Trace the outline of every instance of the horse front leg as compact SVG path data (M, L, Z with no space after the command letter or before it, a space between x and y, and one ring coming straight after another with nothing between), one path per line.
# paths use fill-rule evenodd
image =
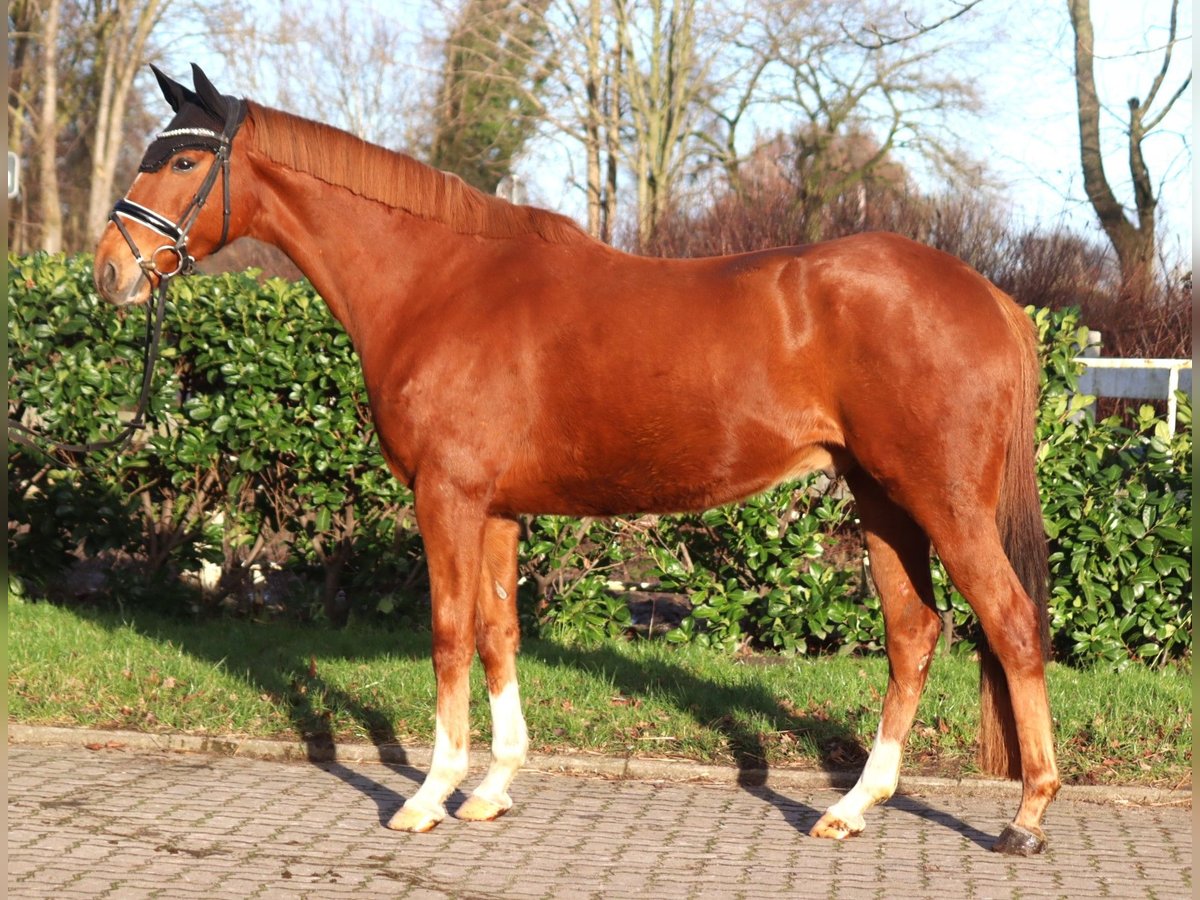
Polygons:
M490 518L485 527L483 561L476 608L476 643L485 669L492 717L492 760L487 775L455 815L462 821L489 821L506 812L513 805L507 790L518 769L524 764L528 745L527 730L520 703L515 662L519 641L519 628L517 612L517 553L519 524L513 519Z
M425 485L416 495L416 514L426 549L432 596L433 662L437 685L435 736L431 767L421 787L388 822L389 829L421 833L432 829L446 816L445 801L467 774L469 761L469 670L474 651L476 604L480 579L485 514L466 495L444 484Z

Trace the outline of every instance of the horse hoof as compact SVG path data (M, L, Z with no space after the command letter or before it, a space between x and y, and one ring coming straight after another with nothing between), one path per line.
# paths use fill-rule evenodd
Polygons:
M842 840L860 833L863 829L864 825L853 826L837 816L827 812L822 817L813 827L808 834L813 837L837 840Z
M404 805L387 824L388 829L413 833L422 833L430 831L441 821L442 817L429 811Z
M455 817L463 821L476 822L491 821L501 816L511 808L513 802L506 796L499 802L495 800L472 794L455 813Z
M996 852L1008 855L1029 856L1041 853L1046 845L1045 837L1040 829L1028 830L1010 823L1005 828L991 849Z

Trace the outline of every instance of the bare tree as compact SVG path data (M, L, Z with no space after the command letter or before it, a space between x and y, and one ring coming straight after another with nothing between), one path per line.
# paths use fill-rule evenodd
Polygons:
M674 187L684 171L710 88L709 76L714 57L702 50L700 28L697 19L697 0L648 0L642 9L629 0L615 0L617 36L623 64L621 81L628 99L629 161L635 183L637 202L637 229L639 244L649 241L658 220L674 197Z
M581 186L586 194L589 231L604 240L612 240L618 197L634 200L637 240L645 241L666 208L680 200L681 188L705 166L713 97L723 89L723 47L740 26L736 18L725 19L713 0L558 0L548 11L555 48L553 84L546 93L544 118L547 130L582 147L585 166ZM618 192L618 175L633 186L628 197Z
M951 0L950 5L951 10L937 19L928 22L913 18L906 10L903 15L904 27L900 30L885 32L879 24L870 21L862 23L855 29L843 25L843 29L848 38L858 46L864 49L878 50L886 46L907 42L928 34L965 15L978 5L983 0Z
M784 130L803 138L806 202L817 208L903 151L932 159L947 170L961 170L961 152L940 128L946 112L973 106L976 97L968 84L951 72L949 39L935 44L932 33L945 31L974 4L955 4L948 14L910 34L912 24L883 2L855 5L857 20L829 0L759 0L750 4L708 0L554 0L547 15L555 45L553 85L543 99L545 130L580 147L584 163L578 183L586 195L588 230L608 239L616 206L618 170L631 189L620 197L636 202L637 242L646 243L664 209L713 196L722 178L737 187L748 127L772 134ZM857 167L846 170L846 157L831 150L851 135L871 136L875 153L854 155ZM876 47L861 46L869 24L881 35L901 35Z
M92 138L91 171L86 227L93 239L100 235L114 200L114 184L120 150L126 138L124 125L134 79L144 62L148 40L164 9L162 0L109 0L95 5L96 53L93 66L100 85Z
M1159 125L1190 84L1190 67L1174 91L1168 95L1162 93L1172 67L1174 49L1181 39L1178 34L1178 0L1172 0L1167 39L1161 49L1161 62L1143 100L1134 95L1127 100L1128 117L1126 125L1128 162L1133 188L1133 216L1117 198L1105 169L1101 144L1101 122L1102 106L1095 83L1095 37L1090 12L1090 0L1067 0L1074 37L1075 76L1080 134L1080 157L1087 196L1118 258L1126 297L1137 298L1144 296L1154 275L1157 256L1156 231L1158 197L1143 153L1144 141Z
M235 71L237 88L262 102L342 128L368 141L397 148L406 142L414 105L410 98L415 67L410 25L400 12L387 13L356 0L335 4L315 4L289 0L268 6L251 0L227 0L219 4L204 3L199 10L207 43L223 57L240 61ZM303 77L294 77L297 64L304 66Z
M619 150L621 53L618 44L606 49L604 35L604 19L601 0L588 0L586 29L583 30L586 60L583 76L585 100L583 130L583 142L586 159L587 226L589 233L606 242L611 242L616 202L618 154Z
M545 15L549 0L467 0L458 12L443 43L443 66L433 114L432 139L427 159L433 166L454 172L479 189L492 194L504 177L511 175L513 161L537 126L537 116L542 112L541 89L555 62L543 52L549 43Z
M10 6L9 19L17 34L10 46L9 106L10 146L29 160L31 174L16 222L10 223L10 246L21 249L79 250L92 245L113 202L118 175L126 175L136 159L128 148L144 146L145 133L138 100L131 92L134 80L151 52L150 37L164 10L164 0L19 0Z
M548 53L555 65L543 91L541 119L543 132L579 146L585 161L582 188L585 194L587 229L593 236L610 243L616 221L618 193L618 171L622 154L623 129L626 123L623 75L624 64L611 0L556 0L546 10Z
M562 139L582 150L586 172L580 185L586 195L588 231L603 240L611 240L617 201L617 172L624 139L628 138L622 55L612 0L470 0L447 13L444 33L435 36L440 84L428 115L430 125L429 162L458 172L485 189L511 167L532 138Z
M308 95L308 106L319 119L337 124L360 137L381 144L397 146L404 141L407 106L406 97L410 82L406 63L405 30L399 21L382 15L364 16L350 15L347 7L337 4L328 7L323 15L306 21L303 41L307 58L320 67L320 77L305 81L300 91L284 97L292 108L303 108L304 94Z
M9 51L8 118L8 150L21 154L26 142L28 127L32 122L35 99L28 86L36 80L34 69L38 64L36 50L38 9L33 0L14 0L9 5ZM8 231L8 246L10 251L20 253L25 251L28 244L27 228L22 227L27 217L29 191L26 187L15 201L10 199Z
M757 62L745 66L752 76L731 114L720 117L728 130L715 148L733 186L740 184L735 130L750 107L768 105L774 110L790 110L795 117L793 177L811 240L821 231L819 211L881 168L892 164L902 149L950 172L964 172L962 151L939 128L947 112L976 106L978 100L970 84L950 71L952 44L929 40L933 25L903 39L865 43L856 34L899 34L909 24L887 5L856 6L857 25L829 4L800 0L768 0L751 7L752 24L742 34L739 49ZM856 153L845 153L849 140L855 143ZM953 15L936 24L939 29L957 17Z

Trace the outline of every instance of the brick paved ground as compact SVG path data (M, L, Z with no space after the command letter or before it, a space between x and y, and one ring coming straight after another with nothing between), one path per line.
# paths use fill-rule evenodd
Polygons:
M1059 800L1048 817L1049 851L1037 859L1005 859L985 849L1014 810L1011 800L951 794L899 797L870 815L868 832L844 845L810 839L803 834L838 791L801 792L707 784L657 783L523 772L514 786L515 809L500 821L475 826L449 819L427 835L397 834L381 826L421 777L414 769L370 763L289 763L211 756L17 745L8 747L8 898L106 897L233 898L265 897L550 898L755 898L785 895L822 898L1191 897L1192 830L1190 810L1177 807L1132 807Z

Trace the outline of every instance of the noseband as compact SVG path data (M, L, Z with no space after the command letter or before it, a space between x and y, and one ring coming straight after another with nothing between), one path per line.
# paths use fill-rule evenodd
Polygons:
M127 243L137 263L147 277L158 275L161 286L174 276L191 274L196 260L188 253L187 243L189 235L220 174L223 187L223 215L221 236L214 250L224 246L228 236L231 212L230 183L230 154L232 141L240 127L245 115L245 103L230 97L236 105L230 110L221 133L206 128L180 128L160 133L155 140L175 138L196 138L213 143L214 160L199 189L176 223L159 213L126 198L117 201L109 217ZM146 258L121 219L129 219L169 239L171 243L161 245ZM178 264L171 270L160 269L156 261L164 251L174 253Z

